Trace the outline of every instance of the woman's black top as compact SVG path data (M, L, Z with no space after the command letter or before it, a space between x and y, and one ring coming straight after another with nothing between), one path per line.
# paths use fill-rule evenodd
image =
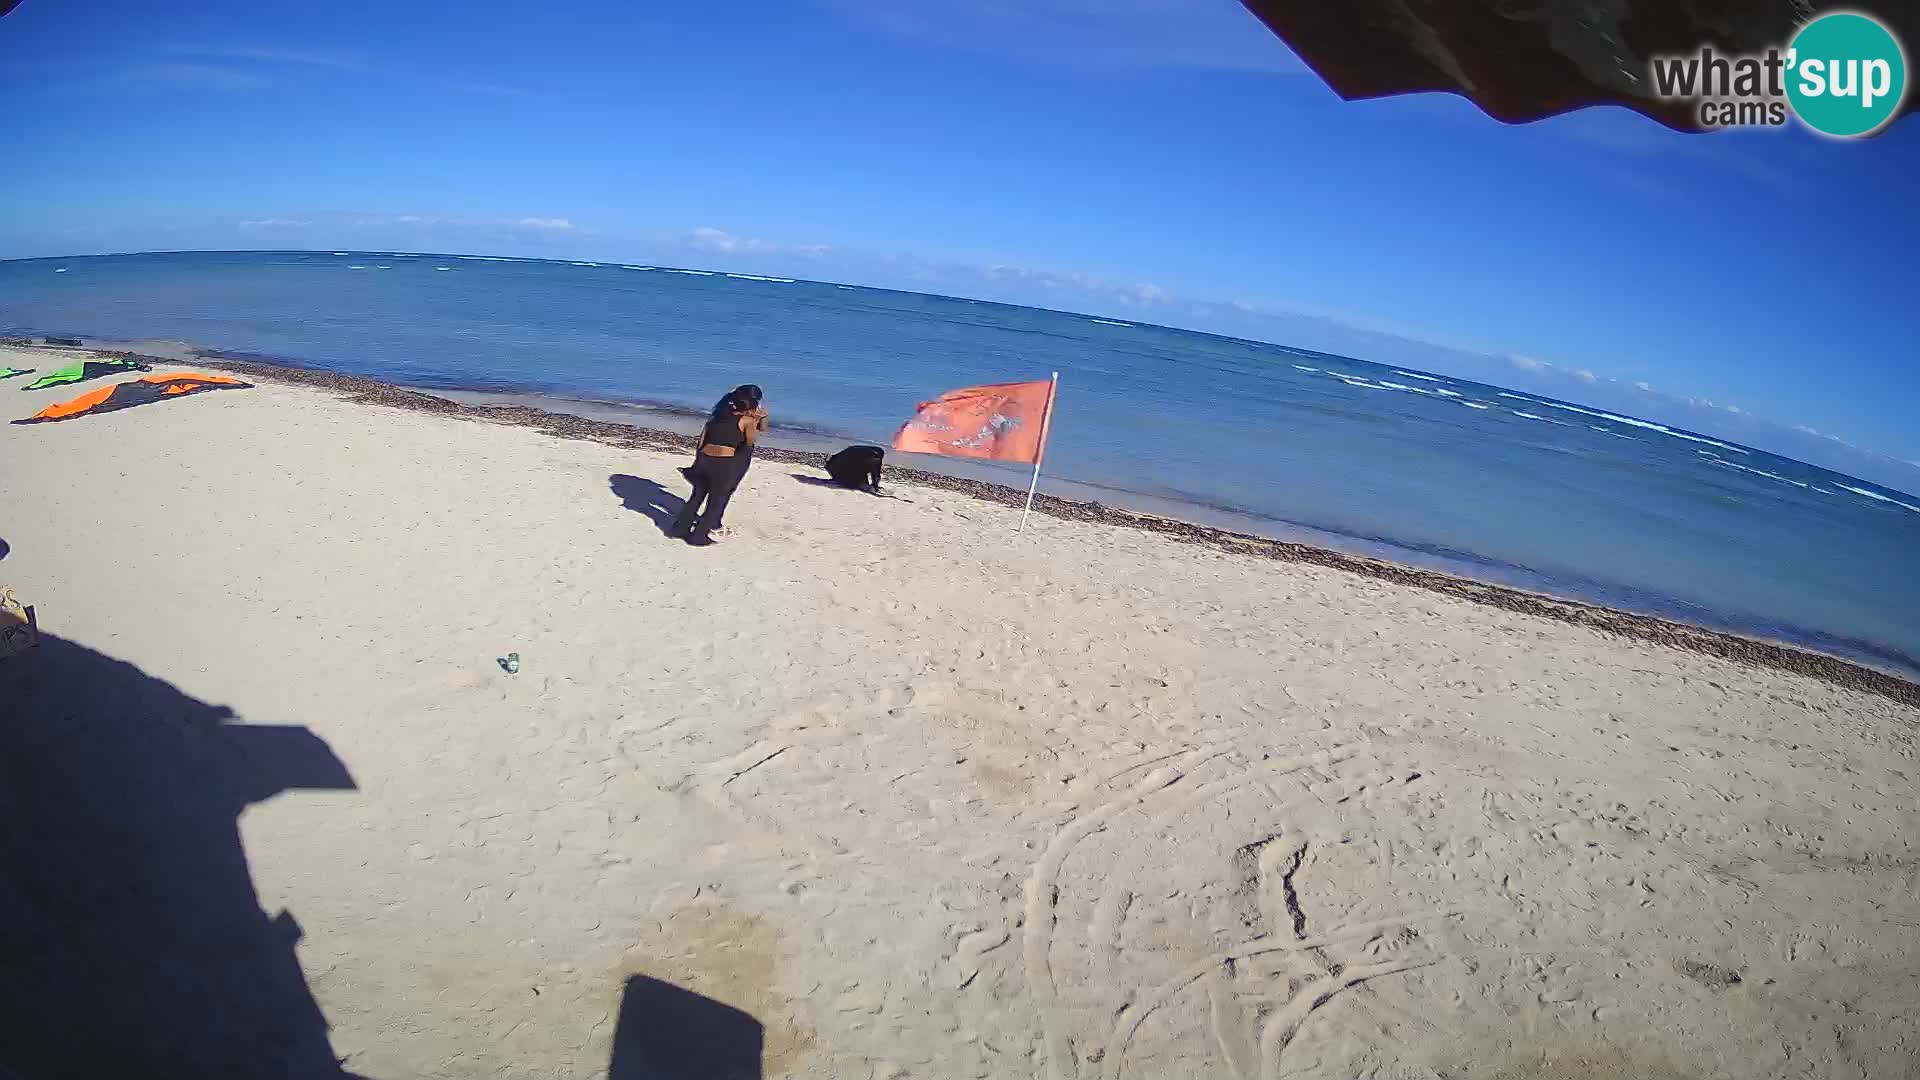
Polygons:
M703 445L732 447L738 449L747 443L738 415L728 413L713 417L707 423L704 430Z

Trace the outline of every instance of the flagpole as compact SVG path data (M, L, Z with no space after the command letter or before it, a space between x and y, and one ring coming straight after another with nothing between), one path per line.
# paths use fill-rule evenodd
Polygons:
M1059 374L1056 370L1052 375L1047 405L1043 413L1039 442L1032 476L1020 524L1016 530L1016 536L1023 531L1031 510L1049 432L1051 415L1057 395Z

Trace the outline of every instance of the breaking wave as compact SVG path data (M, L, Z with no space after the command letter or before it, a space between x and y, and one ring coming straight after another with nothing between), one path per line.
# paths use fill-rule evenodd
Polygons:
M1869 490L1859 488L1844 484L1836 484L1835 486L1864 497L1882 502L1890 503L1916 513L1920 513L1920 506L1914 506Z
M1633 418L1559 403L1541 401L1537 403L1549 407L1665 434L1680 439L1709 445L1744 455L1750 453L1745 449L1712 439L1681 432L1663 425Z

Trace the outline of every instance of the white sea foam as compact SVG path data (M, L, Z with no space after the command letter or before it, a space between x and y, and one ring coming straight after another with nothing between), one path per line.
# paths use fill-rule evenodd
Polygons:
M1563 404L1542 401L1537 403L1553 408L1611 421L1638 428L1655 431L1680 439L1709 445L1740 454L1748 454L1747 450L1715 440L1678 431L1660 424L1619 415Z
M1133 324L1118 321L1096 318L1087 320L1098 324L1121 327L1132 328Z
M727 273L726 277L734 279L774 283L794 283L794 279L731 273Z
M1892 504L1920 514L1920 506L1911 505L1866 489L1862 489L1844 484L1836 484L1835 486L1870 499Z
M421 256L416 254L396 253L391 257L404 258L416 258Z
M347 252L333 252L332 254L335 256L350 256L351 253Z
M456 256L456 258L468 261L480 261L510 263L521 261L516 259L503 257L471 256Z
M1311 373L1318 372L1320 369L1308 366L1294 364L1293 367L1298 370Z
M381 269L392 269L391 265L380 264L375 267Z
M1518 410L1510 410L1513 415L1559 426L1570 426L1546 417Z
M1417 373L1395 369L1394 374L1423 381L1436 382L1441 382L1445 380L1433 376Z
M1639 441L1633 437L1625 435L1597 425L1588 425L1591 430L1609 435L1618 438L1625 439L1631 441Z
M714 272L694 270L678 269L667 269L663 272L696 276L714 276Z
M1402 384L1384 380L1380 380L1378 385L1386 388L1410 392L1421 393L1427 393L1424 390Z
M1792 484L1805 489L1809 488L1808 484L1791 478L1721 459L1713 456L1710 460L1715 464Z
M572 262L571 265L578 267L596 267L601 264L590 262Z
M1804 482L1762 470L1746 469L1748 471L1794 485L1803 489L1809 489L1810 485ZM1729 461L1727 464L1732 467L1745 469L1745 468Z
M1500 397L1523 401L1531 402L1535 400L1529 397L1505 392L1499 392Z
M445 266L436 266L435 269L437 271L451 271L453 268Z
M64 273L69 272L68 268L56 268L53 273Z
M1443 388L1437 388L1429 392L1438 395L1453 398L1463 397L1458 392Z
M1480 410L1486 410L1490 408L1490 405L1462 398L1458 402L1470 408Z
M856 287L843 285L839 285L835 287L843 290L854 291Z
M363 269L367 268L365 265L355 264L353 265L349 265L347 269L354 270Z
M642 266L624 265L623 263L622 268L635 271L653 271L655 268L648 266Z

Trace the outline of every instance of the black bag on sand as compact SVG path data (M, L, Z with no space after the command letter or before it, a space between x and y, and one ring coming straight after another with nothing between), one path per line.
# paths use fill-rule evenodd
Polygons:
M868 445L848 446L831 456L824 466L834 482L842 486L878 494L885 451L881 447Z

